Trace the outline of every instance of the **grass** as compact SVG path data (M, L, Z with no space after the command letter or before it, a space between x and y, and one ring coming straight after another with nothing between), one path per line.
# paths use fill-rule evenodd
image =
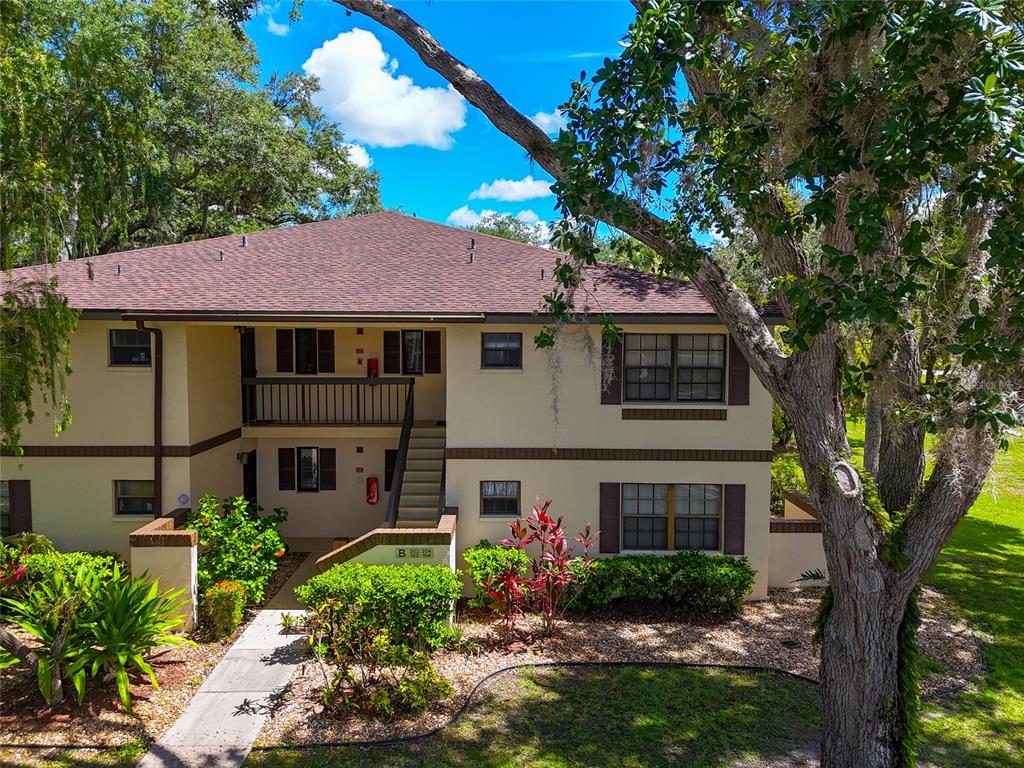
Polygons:
M785 760L791 754L815 748L818 718L816 689L809 683L782 676L680 668L647 668L621 667L583 670L535 670L511 676L495 684L494 693L480 700L457 726L417 744L386 748L358 749L278 750L252 753L246 765L273 768L341 766L352 768L383 766L390 768L438 768L461 765L483 768L519 768L527 766L550 768L631 768L663 766L727 766L736 762Z

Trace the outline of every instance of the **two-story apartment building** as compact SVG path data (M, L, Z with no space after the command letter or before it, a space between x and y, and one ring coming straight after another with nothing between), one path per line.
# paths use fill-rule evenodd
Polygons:
M83 316L72 341L71 428L54 438L44 413L24 429L22 457L3 456L0 466L0 519L7 528L32 526L63 548L127 550L128 533L153 516L195 504L203 493L249 496L263 506L289 509L283 533L292 538L355 538L378 526L432 526L443 508L458 508L458 550L484 539L501 539L512 516L529 511L535 497L553 498L553 509L574 532L589 522L599 529L601 553L701 549L747 555L759 573L754 596L767 592L772 403L705 300L692 285L613 266L596 266L587 272L585 292L591 313L610 314L625 333L621 344L603 350L596 325L567 327L556 354L536 349L532 339L545 319L534 314L552 283L554 252L389 212L116 254L45 267L14 270L13 279L57 273L60 288ZM611 367L611 381L602 386L602 356Z

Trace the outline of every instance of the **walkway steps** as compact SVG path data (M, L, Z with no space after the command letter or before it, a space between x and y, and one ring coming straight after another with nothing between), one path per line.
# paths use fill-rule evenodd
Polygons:
M437 523L437 512L440 498L442 473L446 440L446 427L434 425L414 425L410 436L396 524L397 528L433 528Z

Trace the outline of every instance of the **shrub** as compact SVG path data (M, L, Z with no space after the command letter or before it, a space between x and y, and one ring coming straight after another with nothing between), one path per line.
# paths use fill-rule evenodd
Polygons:
M169 632L181 622L175 615L180 607L180 590L160 593L157 582L130 578L123 572L120 564L115 563L106 576L83 564L70 580L60 568L44 574L28 588L21 599L8 598L3 601L7 620L34 636L39 641L37 676L40 690L47 703L55 703L63 697L63 679L70 679L80 702L84 696L87 676L95 676L101 671L115 680L120 701L131 712L128 670L135 669L146 674L155 688L159 685L144 656L157 646L190 642Z
M469 567L469 572L474 588L473 604L477 607L494 607L495 601L489 597L493 585L502 573L510 570L521 576L526 573L531 560L525 550L493 544L485 538L477 544L464 550L463 555Z
M56 552L56 548L48 537L40 533L32 531L28 531L10 535L2 539L2 544L30 554L47 554Z
M752 587L755 573L745 556L738 558L726 555L708 555L699 551L683 551L671 556L645 555L625 555L595 560L589 572L580 574L578 587L568 604L571 609L581 611L603 608L613 604L639 605L660 604L678 608L695 615L738 611L744 597Z
M111 578L114 568L120 564L120 558L116 553L104 552L84 552L80 551L66 552L53 551L48 553L30 554L22 559L24 573L21 579L13 588L14 593L24 595L32 586L50 578L55 574L60 574L66 582L73 582L80 570L84 569L101 580L107 580ZM118 572L125 572L123 568Z
M771 482L770 511L772 515L782 517L784 513L784 495L787 490L794 490L807 493L807 486L803 471L796 453L779 453L773 458L771 466Z
M261 516L262 508L252 504L243 497L227 498L221 506L213 496L205 495L200 499L199 508L187 520L186 527L199 533L200 550L197 578L200 593L205 593L217 582L227 580L235 581L244 586L248 599L254 603L262 602L266 585L286 550L286 545L278 530L279 525L287 518L287 511L278 507L271 515Z
M242 620L242 614L247 598L245 587L237 582L225 580L216 583L203 593L202 605L204 615L210 628L211 633L214 637L221 638L231 635L237 628Z
M295 595L302 605L316 610L330 601L357 609L359 625L387 631L392 642L416 649L441 648L458 638L457 630L450 622L453 604L461 592L460 575L443 565L368 565L357 563L346 563L335 566L295 589Z

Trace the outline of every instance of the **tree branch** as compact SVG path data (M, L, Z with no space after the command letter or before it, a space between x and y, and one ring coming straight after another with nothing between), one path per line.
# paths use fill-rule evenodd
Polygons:
M565 175L556 155L552 140L528 118L513 107L484 79L445 50L432 35L404 12L381 0L333 0L338 4L372 18L400 36L419 56L426 65L442 76L473 105L480 109L493 125L526 150L532 159L557 180L565 180ZM732 332L737 344L761 381L775 397L782 395L786 360L760 315L747 296L731 281L714 261L706 255L687 274ZM593 202L583 212L617 227L660 253L670 256L692 255L692 243L681 244L668 235L665 221L628 198L617 196L630 210L630 223L613 224L609 215Z

